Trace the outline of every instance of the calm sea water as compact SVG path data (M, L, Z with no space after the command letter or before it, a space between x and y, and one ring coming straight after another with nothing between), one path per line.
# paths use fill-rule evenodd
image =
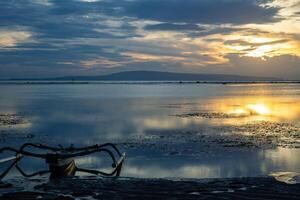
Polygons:
M294 128L300 125L300 85L294 84L236 84L232 85L210 84L91 84L40 84L0 85L0 113L8 113L20 115L25 119L26 123L20 125L8 127L0 127L1 131L6 134L0 143L0 147L6 145L17 146L26 141L41 142L53 145L71 145L82 146L96 143L113 142L119 144L122 150L127 152L127 158L123 172L123 176L146 177L163 177L208 178L254 176L266 175L274 171L289 171L300 172L300 149L282 146L249 148L225 148L222 142L217 143L210 146L196 137L192 143L188 139L199 132L214 135L226 134L222 129L250 124L254 122L265 122L276 123L280 133L280 123L292 124ZM78 159L77 162L81 167L102 168L105 161L99 153L95 155ZM26 170L33 171L47 166L43 163L28 158L23 165ZM179 117L175 115L190 114L194 113L202 114L198 116ZM295 137L291 139L300 141Z

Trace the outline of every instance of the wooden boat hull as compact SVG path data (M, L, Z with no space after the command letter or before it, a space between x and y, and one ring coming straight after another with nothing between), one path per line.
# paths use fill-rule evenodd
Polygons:
M74 159L65 159L61 160L57 159L56 162L47 163L49 164L50 176L50 178L58 178L70 176L74 176L76 172L76 167Z

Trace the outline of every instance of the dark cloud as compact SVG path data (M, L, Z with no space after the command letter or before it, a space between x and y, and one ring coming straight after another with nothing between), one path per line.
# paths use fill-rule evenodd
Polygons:
M197 26L199 25L193 24L183 24L165 23L159 23L161 24L148 25L144 27L146 29L144 30L155 31L199 31L206 30L202 27Z
M300 58L296 56L290 55L284 55L267 58L263 61L261 58L251 57L242 56L238 54L230 54L226 56L229 60L228 64L215 66L212 65L205 68L199 70L199 72L212 73L234 74L241 75L259 76L272 77L299 80L300 74Z
M255 0L138 0L134 1L129 1L123 6L125 14L139 18L155 20L165 22L172 22L176 23L180 22L185 23L193 23L216 24L228 23L235 24L260 23L272 22L277 21L276 15L279 9L272 7L265 7L259 6Z
M197 31L189 33L189 36L192 37L204 37L209 35L220 34L230 34L234 32L245 30L246 30L245 28L241 28L225 27L214 27L216 28L212 28L207 30L201 31Z
M107 20L113 21L112 16L107 16L101 11L106 12L110 9L109 5L101 7L103 3L87 3L76 1L49 1L49 4L36 3L38 1L25 0L21 1L0 1L0 31L24 31L30 33L30 40L21 43L17 42L10 46L0 49L0 77L19 77L24 73L23 75L28 77L27 74L36 74L40 73L41 76L53 76L54 72L76 73L82 73L82 68L79 61L93 59L100 57L106 57L109 59L117 59L121 56L117 51L114 53L109 53L103 50L103 48L112 48L112 46L101 45L97 40L110 39L122 39L130 37L137 37L136 31L136 27L129 24L126 20L118 21L119 26L111 25L105 21ZM89 40L94 39L93 45ZM18 67L18 73L15 71Z
M63 1L59 0L55 0L51 1L53 5L50 11L50 14L55 15L83 15L93 13L104 13L113 16L117 15L118 11L118 7L122 4L123 4L123 0L113 1L102 1L88 2L72 0L67 0Z
M296 12L293 14L297 15L300 15L300 12Z
M102 23L107 19L102 14L107 11L104 3L86 3L75 1L51 1L51 5L49 6L33 3L31 3L36 1L23 0L25 1L5 1L0 2L0 24L3 26L23 26L30 27L32 31L39 33L39 37L50 38L72 38L76 37L99 38L121 38L121 36L117 36L112 33L112 30L106 30L112 28L107 24ZM122 38L136 36L134 32L136 28L125 22L118 28L124 32Z
M265 42L255 43L249 42L242 40L228 40L223 43L225 44L231 45L244 46L258 47L260 46L267 45L278 44L285 43L289 41L288 39L280 39L282 40L277 40L269 42Z

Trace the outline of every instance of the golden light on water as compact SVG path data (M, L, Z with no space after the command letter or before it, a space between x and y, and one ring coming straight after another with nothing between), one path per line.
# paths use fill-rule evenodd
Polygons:
M238 109L235 109L231 111L229 111L229 114L243 115L247 114L247 111L245 109L241 108L236 108Z
M231 111L229 111L230 114L243 115L270 115L271 113L271 112L267 105L266 105L262 103L258 103L256 104L249 104L244 106L240 108L235 109Z
M222 113L226 113L235 118L232 118L234 123L238 122L239 120L244 121L252 121L261 120L272 121L276 121L289 120L296 121L300 119L300 102L293 99L284 99L272 97L260 97L262 96L256 98L252 97L230 98L221 100L221 101L214 102L212 107L218 112ZM227 120L232 121L230 118ZM240 119L236 117L241 117Z
M264 104L252 104L245 106L251 111L258 114L263 115L267 115L271 114L271 112L269 108Z
M254 122L277 122L281 123L288 122L294 122L298 123L300 118L300 100L292 98L272 97L264 96L248 97L242 96L244 97L239 97L216 99L209 100L204 102L200 100L196 105L198 106L193 108L184 106L174 113L179 114L199 113L199 115L193 115L185 117L155 116L144 118L136 118L135 123L142 129L158 129L162 130L179 129L182 127L187 127L191 124L201 124L205 123L219 125L221 124L226 125L239 125L248 124Z

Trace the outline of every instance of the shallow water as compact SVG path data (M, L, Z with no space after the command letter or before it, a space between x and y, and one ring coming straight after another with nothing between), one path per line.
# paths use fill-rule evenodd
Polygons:
M287 171L300 172L300 120L300 84L235 84L229 85L213 84L91 84L42 84L0 85L0 114L10 115L10 124L0 123L0 147L8 145L17 146L25 142L40 142L53 145L57 144L82 146L96 143L113 142L118 144L122 150L127 152L127 158L123 172L123 176L143 177L214 178L256 176L265 175L275 171ZM77 162L81 167L100 168L105 168L105 158L98 154L88 157L80 158ZM45 167L43 163L32 159L26 159L23 163L23 167L30 172ZM12 124L15 115L18 123Z

